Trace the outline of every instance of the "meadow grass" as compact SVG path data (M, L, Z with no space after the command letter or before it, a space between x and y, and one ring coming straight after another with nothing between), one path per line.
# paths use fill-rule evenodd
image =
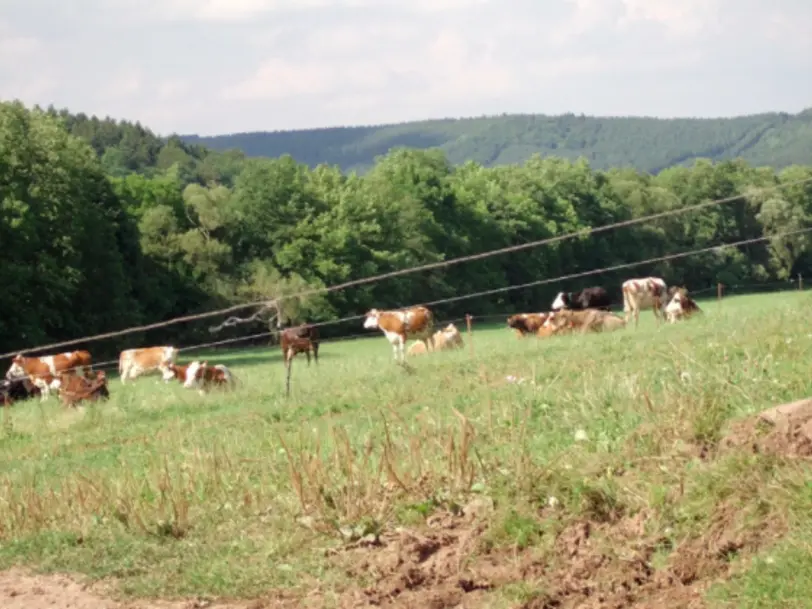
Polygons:
M361 340L323 343L319 366L295 359L291 399L284 397L284 369L278 348L204 354L210 362L230 365L241 382L238 391L204 396L149 376L124 386L111 378L111 400L74 410L61 407L56 400L21 402L5 410L0 445L0 568L22 563L46 571L80 572L96 578L115 578L124 594L140 596L254 596L273 588L319 585L337 590L347 584L345 572L333 566L323 550L394 526L419 524L436 509L463 506L474 496L489 496L495 505L482 546L544 552L551 534L575 518L606 519L645 508L655 515L648 525L669 540L658 559L667 560L668 549L707 530L720 508L734 506L745 526L758 527L767 519L785 520L787 536L753 560L743 560L734 578L710 589L710 604L740 607L808 606L812 597L809 545L812 540L812 485L806 463L738 452L708 460L699 459L689 447L715 447L729 421L812 394L809 366L812 340L806 314L811 299L808 293L785 293L702 302L704 317L657 329L650 311L641 316L640 328L610 334L518 340L503 324L488 328L474 324L473 355L467 340L464 350L411 359L412 374L395 365L389 345L379 332ZM530 593L545 582L528 582L493 593L507 600Z

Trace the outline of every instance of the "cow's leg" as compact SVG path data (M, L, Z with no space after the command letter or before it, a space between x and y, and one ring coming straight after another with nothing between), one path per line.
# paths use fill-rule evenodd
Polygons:
M308 367L309 367L311 363L311 359L310 348L309 348L305 350L305 352L307 360Z

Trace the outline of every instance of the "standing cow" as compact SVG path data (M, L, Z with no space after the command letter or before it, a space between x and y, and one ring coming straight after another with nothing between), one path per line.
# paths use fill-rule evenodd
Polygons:
M120 379L123 385L129 379L134 379L143 374L158 370L162 375L170 364L175 363L178 353L178 349L172 346L157 346L153 347L131 349L122 351L119 360L119 369Z
M624 308L624 315L627 325L632 314L635 321L635 329L638 325L640 310L651 308L658 323L665 315L666 298L668 289L664 279L657 277L647 277L625 280L622 285Z
M576 310L597 309L609 311L611 307L611 298L608 293L603 287L597 286L574 292L560 292L557 296L552 305L551 310L556 311L562 309Z
M293 358L299 353L305 353L309 366L311 358L310 355L311 351L317 365L318 363L319 339L319 332L317 327L306 324L284 329L280 329L280 344L283 354L285 366L289 366Z
M429 309L423 306L416 306L405 310L395 311L380 311L374 308L367 312L363 325L364 329L380 329L392 346L395 360L405 364L405 345L407 340L412 339L420 340L426 344L427 350L431 350L433 346L433 336L434 322L433 315Z

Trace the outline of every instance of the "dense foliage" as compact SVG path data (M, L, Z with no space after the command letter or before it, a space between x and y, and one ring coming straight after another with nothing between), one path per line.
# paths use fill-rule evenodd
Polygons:
M486 166L522 163L535 153L576 160L583 156L596 168L629 167L652 173L680 164L688 165L701 157L716 161L742 158L753 164L781 168L797 163L806 163L812 156L812 108L796 115L772 113L730 118L705 119L611 118L578 116L508 115L470 119L446 119L380 126L319 129L284 132L256 132L208 137L182 136L185 141L206 146L216 150L239 149L249 156L277 157L287 153L311 167L324 163L362 172L372 167L378 155L386 154L391 147L442 148L452 164L460 164L472 160Z
M524 163L486 168L472 160L454 168L441 150L394 149L362 177L325 164L311 169L287 156L272 160L219 154L172 139L164 142L138 126L28 109L18 103L0 104L0 242L5 256L0 271L0 351L148 323L250 299L262 299L533 240L732 195L812 175L812 168L794 166L783 169L755 168L740 160L671 168L653 176L630 169L594 170L587 161L533 156ZM567 274L805 226L812 216L812 182L730 203L580 239L374 283L291 304L284 313L293 319L321 320L362 313L371 306L396 307ZM796 237L768 246L760 244L573 281L437 306L439 319L465 314L547 309L556 291L601 283L617 295L623 278L653 273L694 288L722 282L769 281L812 270L807 237ZM93 345L94 352L160 341L214 340L208 329L215 319ZM243 325L229 332L258 332L257 326ZM360 322L339 331L360 333Z

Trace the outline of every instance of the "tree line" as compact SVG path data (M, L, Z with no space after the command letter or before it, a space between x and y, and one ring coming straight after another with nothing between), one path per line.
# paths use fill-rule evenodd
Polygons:
M323 164L312 169L287 155L274 159L221 155L179 142L139 147L145 138L132 137L131 154L146 154L139 164L112 150L127 150L114 132L107 145L93 133L75 134L77 122L50 110L29 109L16 102L0 104L0 238L4 257L0 277L0 352L155 322L241 302L277 298L346 281L532 241L744 193L744 199L576 239L372 283L303 299L285 299L282 314L291 321L323 321L362 313L372 307L398 307L559 276L808 226L812 209L812 182L763 193L758 189L812 177L812 167L792 166L778 171L737 160L714 163L707 159L665 170L655 176L631 169L594 170L587 161L535 156L522 163L487 168L473 160L454 167L441 150L393 149L362 176ZM811 271L810 239L805 235L570 281L435 306L438 319L478 314L545 310L559 290L604 284L620 301L619 286L624 278L654 274L698 290L719 281L727 284L775 281ZM263 331L263 322L240 325L212 335L215 318L90 345L95 354L143 344L202 342ZM359 322L342 327L324 327L324 333L361 333Z
M191 144L200 144L219 151L237 149L250 156L278 157L286 153L313 168L322 163L339 165L344 171L365 172L375 164L375 158L393 147L442 148L454 165L472 160L489 167L524 162L533 154L571 159L586 158L594 168L631 167L651 173L679 164L689 165L697 158L708 158L716 161L742 158L755 165L768 165L779 168L807 161L812 154L812 112L811 108L797 114L775 112L729 118L697 119L667 119L640 117L594 117L571 114L556 116L534 115L508 115L473 118L421 121L390 125L328 128L279 132L257 132L201 137L187 134L180 139Z

